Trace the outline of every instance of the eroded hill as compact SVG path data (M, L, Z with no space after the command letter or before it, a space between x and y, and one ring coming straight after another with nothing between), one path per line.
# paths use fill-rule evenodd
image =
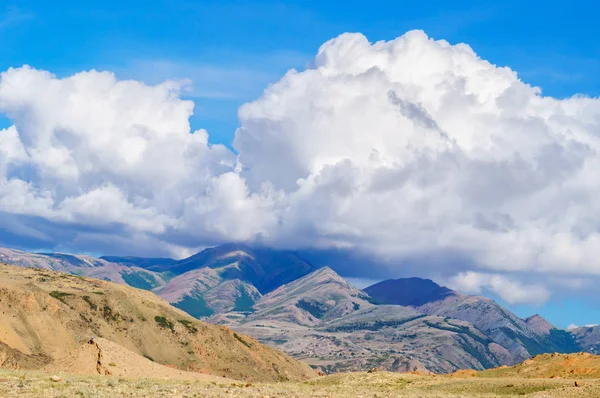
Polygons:
M247 336L235 333L227 328L204 323L173 307L153 293L118 284L40 269L15 267L0 264L0 367L37 369L55 362L90 340L92 336L102 337L157 363L172 366L180 369L245 380L301 380L314 376L314 372L307 366Z

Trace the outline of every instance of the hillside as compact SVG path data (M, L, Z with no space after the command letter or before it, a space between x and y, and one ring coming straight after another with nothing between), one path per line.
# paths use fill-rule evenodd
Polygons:
M299 380L311 377L315 374L305 365L269 347L263 346L250 337L235 333L228 329L204 323L173 307L152 293L113 283L44 270L0 265L0 357L2 365L14 368L39 368L51 364L90 340L91 335L107 339L130 351L159 363L187 370L246 380Z
M536 356L521 363L510 367L502 367L477 373L479 377L508 377L531 378L591 378L596 379L600 378L600 357L587 353L577 353L573 354L544 354Z

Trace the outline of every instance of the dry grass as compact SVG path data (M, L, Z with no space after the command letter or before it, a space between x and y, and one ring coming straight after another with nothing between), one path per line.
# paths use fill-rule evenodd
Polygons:
M60 375L63 379L58 382L50 381L50 374L28 371L14 371L0 370L0 397L97 397L101 398L116 397L295 397L400 397L412 398L517 397L554 398L589 397L600 397L600 380L595 379L582 381L578 381L579 387L575 387L575 380L561 379L540 379L498 378L429 376L381 372L373 373L351 373L334 375L304 382L263 383L187 381L135 379L100 376L84 376Z

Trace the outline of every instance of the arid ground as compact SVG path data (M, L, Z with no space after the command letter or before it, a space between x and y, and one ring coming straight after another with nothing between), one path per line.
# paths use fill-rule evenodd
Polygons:
M349 373L323 377L305 382L253 383L237 382L229 380L217 381L194 381L122 378L107 376L79 376L59 374L61 381L51 381L51 374L38 372L1 370L0 375L0 396L5 397L188 397L406 397L414 398L453 397L521 397L558 398L585 397L594 398L600 396L600 379L531 379L512 377L472 377L468 375L456 376L433 376L382 372L368 373Z

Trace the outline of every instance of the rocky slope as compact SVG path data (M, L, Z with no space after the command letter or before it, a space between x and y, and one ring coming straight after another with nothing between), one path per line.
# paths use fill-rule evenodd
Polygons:
M90 340L92 336L102 337L155 362L184 370L248 380L301 380L312 377L314 373L309 367L269 347L263 346L253 339L225 328L201 322L174 307L150 292L108 282L40 269L0 265L0 365L7 367L40 368L51 364Z
M425 314L453 318L471 323L497 343L508 350L510 354L507 364L516 364L532 356L546 352L576 352L580 348L573 344L573 340L567 332L544 324L542 320L537 317L533 317L526 322L497 303L489 298L477 296L467 296L438 285L431 281L417 278L409 278L386 281L365 289L379 302L384 303L410 302L419 304L411 306L417 311ZM423 298L419 293L423 285L427 294ZM383 283L386 287L386 291L379 289ZM417 288L411 288L411 284L416 284Z
M226 325L256 337L262 342L279 348L327 372L358 370L376 367L394 371L423 371L450 372L462 367L480 369L501 364L508 353L469 323L420 313L411 308L395 305L374 305L371 298L364 292L355 288L329 268L325 267L293 282L282 286L260 299L254 306L255 312L247 314L235 313L216 315L210 321Z

